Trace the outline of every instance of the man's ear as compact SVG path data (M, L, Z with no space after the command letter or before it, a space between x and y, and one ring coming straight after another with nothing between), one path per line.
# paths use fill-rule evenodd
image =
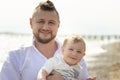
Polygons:
M60 27L60 23L59 21L58 27Z
M32 18L30 18L29 21L29 23L32 29Z

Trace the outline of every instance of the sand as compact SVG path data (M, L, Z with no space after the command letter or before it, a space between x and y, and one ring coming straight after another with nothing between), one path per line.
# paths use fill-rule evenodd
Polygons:
M92 56L93 59L94 57L94 60L88 61L87 62L88 70L90 74L90 75L98 77L97 78L97 80L120 80L120 41L116 42L100 46L105 50L106 50L106 52Z

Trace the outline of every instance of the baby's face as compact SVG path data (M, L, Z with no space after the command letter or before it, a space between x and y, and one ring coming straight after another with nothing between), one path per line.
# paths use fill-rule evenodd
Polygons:
M78 63L79 61L80 63L80 61L83 57L85 55L85 51L83 43L79 42L74 43L70 41L68 42L67 43L63 49L62 48L63 54L63 58L66 62L66 63L70 65L74 65Z

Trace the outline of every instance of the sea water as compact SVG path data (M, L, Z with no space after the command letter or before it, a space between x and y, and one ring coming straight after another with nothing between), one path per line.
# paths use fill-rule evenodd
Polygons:
M32 43L33 38L32 34L0 34L0 67L1 67L6 58L8 54L7 53L11 50L18 47L25 45L33 44ZM95 60L89 56L91 56L105 52L106 51L102 49L101 46L103 44L108 43L108 41L95 40L91 40L85 39L86 47L86 52L85 59L88 60ZM58 35L57 38L59 38L61 41L62 43L65 37L65 35Z

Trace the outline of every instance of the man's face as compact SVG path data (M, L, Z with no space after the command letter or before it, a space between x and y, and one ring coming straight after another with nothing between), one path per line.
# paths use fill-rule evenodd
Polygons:
M41 43L47 43L54 39L56 37L59 26L59 21L57 13L54 11L45 11L41 10L39 11L35 14L34 18L30 19L30 23L33 33L34 36L37 41Z

